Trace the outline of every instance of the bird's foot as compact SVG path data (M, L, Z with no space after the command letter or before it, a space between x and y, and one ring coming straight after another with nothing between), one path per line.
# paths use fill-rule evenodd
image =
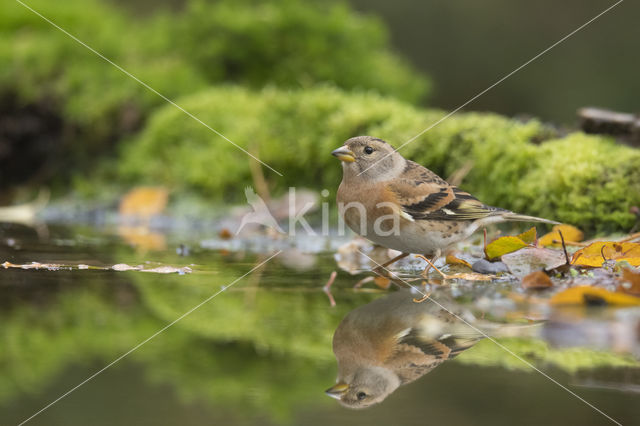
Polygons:
M426 261L429 265L430 266L426 267L422 274L425 278L428 278L428 274L431 268L432 268L441 275L442 278L446 280L446 279L451 278L446 274L436 267L433 262L435 261L436 257L435 255L432 259L429 259L423 255L415 255L416 258L421 258Z
M413 302L417 303L421 303L428 299L430 297L431 293L432 292L426 292L428 293L423 293L423 297L418 299L419 298L413 298Z

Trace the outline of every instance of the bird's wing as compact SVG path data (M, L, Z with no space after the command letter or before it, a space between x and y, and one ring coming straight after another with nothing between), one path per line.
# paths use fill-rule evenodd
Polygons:
M388 184L388 190L395 196L395 200L404 212L416 220L430 219L435 220L475 220L506 212L505 210L485 205L467 192L449 184L434 173L414 162L407 160L407 166L399 178Z
M412 329L399 340L392 355L385 361L385 365L395 371L404 383L410 382L420 377L445 361L453 358L479 341L483 337L476 335L468 336L445 334L436 338L425 338L417 329Z

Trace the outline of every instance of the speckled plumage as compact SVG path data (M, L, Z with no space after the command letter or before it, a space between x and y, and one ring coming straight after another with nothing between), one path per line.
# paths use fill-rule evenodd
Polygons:
M359 136L346 141L343 146L332 153L343 161L343 178L337 193L337 199L345 222L351 229L378 244L406 253L418 253L428 255L437 255L454 244L467 238L480 227L493 223L508 221L522 221L558 223L540 218L521 215L499 208L486 205L468 193L448 183L425 167L404 158L388 144L380 139L367 136ZM393 227L398 227L395 232L389 233ZM379 228L374 227L378 220Z
M446 309L432 303L413 303L414 295L406 290L401 290L351 311L342 321L334 333L333 348L338 364L337 386L327 391L344 405L351 408L364 408L382 401L400 386L412 382L470 347L483 337L481 333L474 331L457 318L461 317L470 322L476 322L472 314L462 310L446 297L439 297L440 302ZM331 393L336 388L342 390Z

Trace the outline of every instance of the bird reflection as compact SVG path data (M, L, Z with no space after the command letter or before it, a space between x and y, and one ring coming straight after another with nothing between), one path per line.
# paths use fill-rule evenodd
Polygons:
M381 402L401 385L407 384L421 377L445 361L453 358L483 338L483 334L461 321L457 316L472 324L476 321L472 314L454 303L450 298L438 296L436 300L446 309L429 300L419 303L413 301L414 296L409 290L400 290L356 309L347 314L334 333L333 349L338 365L337 383L325 392L343 405L350 408L364 408Z

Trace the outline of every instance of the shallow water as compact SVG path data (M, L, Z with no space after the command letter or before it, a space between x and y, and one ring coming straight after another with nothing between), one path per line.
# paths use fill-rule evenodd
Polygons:
M323 392L335 383L337 372L331 337L343 318L355 309L378 299L380 315L370 320L387 324L414 307L409 290L383 290L373 285L356 292L352 287L364 274L351 275L339 269L333 256L338 241L317 240L281 241L270 245L268 240L224 241L206 233L190 236L132 233L122 229L50 226L46 234L18 225L0 224L0 263L28 264L34 261L59 265L50 269L0 268L0 424L19 424L109 364L117 362L30 420L29 424L166 424L397 424L608 424L609 419L524 363L529 362L623 425L637 422L640 385L638 310L597 307L554 310L514 303L512 283L458 283L443 289L433 289L432 297L515 353L521 360L481 336L452 360L443 362L427 374L399 388L379 404L363 410L346 409ZM150 269L162 266L187 267L194 272L167 274L106 269L117 263ZM339 271L331 292L337 304L333 308L322 288L333 270ZM428 299L419 306L425 316L442 314ZM459 323L442 335L466 335L465 324ZM402 309L384 303L406 295ZM89 265L105 269L80 269L77 265ZM354 347L355 357L366 349ZM547 320L522 322L522 318Z

